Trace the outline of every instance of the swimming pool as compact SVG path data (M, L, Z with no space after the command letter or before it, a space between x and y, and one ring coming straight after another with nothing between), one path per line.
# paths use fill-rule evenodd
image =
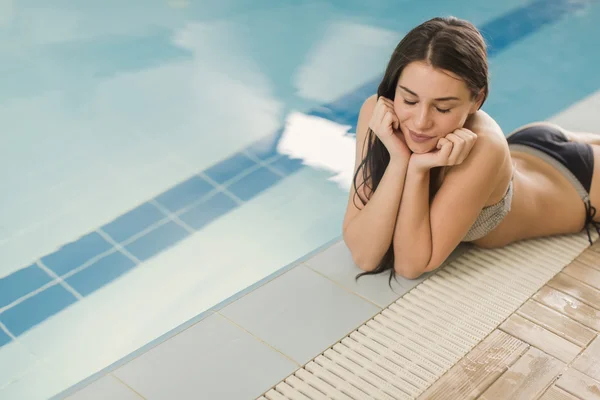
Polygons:
M353 128L360 103L373 92L391 51L405 31L430 16L452 14L474 21L491 42L491 94L484 108L497 119L506 132L528 121L550 118L599 90L596 20L600 13L597 1L546 1L475 5L461 1L428 3L383 1L368 6L358 2L271 2L203 4L183 1L154 4L104 2L102 6L44 6L40 3L0 6L3 62L0 96L1 135L0 202L0 391L2 398L47 398L92 374L340 235L353 151Z

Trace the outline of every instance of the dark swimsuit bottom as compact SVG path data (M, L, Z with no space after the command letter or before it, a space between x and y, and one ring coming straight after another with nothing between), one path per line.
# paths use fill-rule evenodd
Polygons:
M594 167L594 157L592 147L588 143L571 142L559 128L550 124L542 124L525 127L514 132L507 136L509 148L535 155L557 168L573 185L584 202L586 209L586 219L584 227L587 231L589 241L592 245L589 225L593 225L600 235L600 223L594 222L593 219L597 211L591 204L589 195Z

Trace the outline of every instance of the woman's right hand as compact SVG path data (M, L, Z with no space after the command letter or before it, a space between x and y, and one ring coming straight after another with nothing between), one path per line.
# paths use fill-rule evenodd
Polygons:
M378 99L373 111L371 119L369 123L369 127L377 136L384 145L390 154L390 159L401 159L407 161L412 153L408 146L400 129L399 120L394 110L393 101L382 96Z

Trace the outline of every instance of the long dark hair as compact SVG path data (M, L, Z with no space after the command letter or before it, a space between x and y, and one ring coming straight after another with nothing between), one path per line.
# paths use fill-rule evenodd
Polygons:
M470 22L453 17L438 17L427 21L411 30L399 43L392 54L381 82L378 87L377 96L395 100L396 86L403 69L411 62L424 61L433 67L453 72L464 80L473 97L482 96L481 106L488 96L488 69L486 44L478 29ZM364 145L367 146L366 154L354 176L354 203L357 197L364 206L379 184L390 160L389 152L369 127ZM378 274L390 269L389 284L395 275L393 268L394 260L393 243L389 248L375 269L371 271L358 274L355 279L365 275ZM430 180L430 200L435 192L434 186L444 169L436 168L431 171ZM357 189L365 184L367 200L361 197ZM364 181L357 187L357 179L360 172Z

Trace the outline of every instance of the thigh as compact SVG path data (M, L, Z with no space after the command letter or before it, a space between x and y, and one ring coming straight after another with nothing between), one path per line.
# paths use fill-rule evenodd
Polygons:
M593 151L594 157L594 169L592 177L592 181L590 189L590 198L592 206L596 208L597 212L596 216L595 216L593 221L600 222L600 145L595 145L591 145Z

